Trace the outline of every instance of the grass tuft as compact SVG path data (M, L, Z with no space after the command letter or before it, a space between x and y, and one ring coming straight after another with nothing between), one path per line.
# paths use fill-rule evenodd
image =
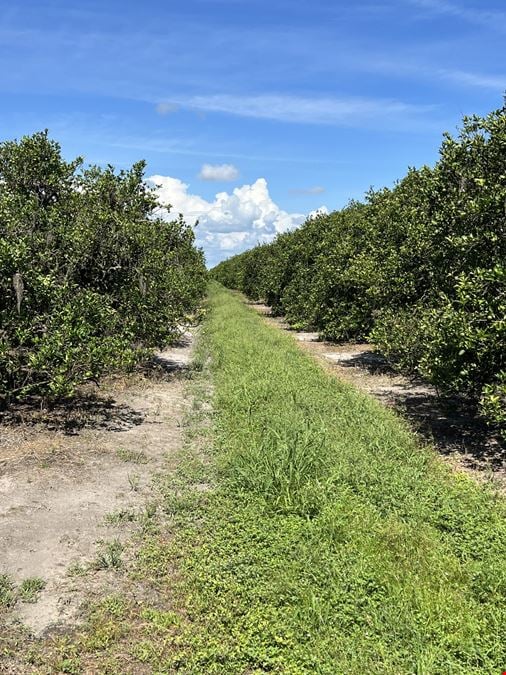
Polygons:
M19 599L23 602L30 603L36 602L40 593L45 587L46 583L43 579L36 577L32 577L23 580L19 587L18 592Z
M139 464L144 464L148 463L149 459L144 451L137 451L129 449L122 448L118 448L117 453L118 458L124 462Z
M118 569L123 566L122 555L124 548L123 544L117 540L114 541L102 543L101 548L94 563L93 567L95 570Z
M6 608L11 606L15 601L14 585L9 575L5 574L0 574L0 608Z
M104 522L109 525L120 525L126 523L132 522L136 520L136 515L133 511L126 509L123 509L109 513L104 516Z

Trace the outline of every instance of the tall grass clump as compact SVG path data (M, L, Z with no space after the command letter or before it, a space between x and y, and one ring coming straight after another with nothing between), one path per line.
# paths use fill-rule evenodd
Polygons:
M506 528L504 502L494 493L461 473L452 473L430 449L421 447L404 422L372 399L328 375L286 335L267 324L237 296L213 284L210 293L210 309L201 340L212 363L216 481L219 488L209 496L205 510L191 536L182 570L191 590L188 611L194 628L178 644L168 668L176 665L185 672L250 673L497 673L506 664Z

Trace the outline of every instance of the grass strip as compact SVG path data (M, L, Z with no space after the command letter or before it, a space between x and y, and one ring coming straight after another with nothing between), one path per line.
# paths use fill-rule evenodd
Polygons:
M217 489L209 495L201 522L186 537L183 569L189 590L188 613L192 625L179 641L166 668L198 673L453 673L496 673L506 666L506 526L504 502L494 492L447 468L431 449L422 448L403 420L369 397L328 375L316 362L300 351L293 338L268 325L237 296L213 284L210 291L210 307L200 347L209 351L214 383L214 455Z

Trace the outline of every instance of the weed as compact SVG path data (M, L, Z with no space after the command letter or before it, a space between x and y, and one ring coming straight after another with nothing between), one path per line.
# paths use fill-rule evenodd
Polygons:
M137 554L137 565L138 571L142 577L159 579L166 578L171 569L171 563L173 552L166 541L157 536L146 537L140 549Z
M118 458L125 462L128 462L138 464L146 464L149 460L144 451L137 451L123 448L119 448L117 451Z
M110 616L118 618L123 618L126 610L127 604L126 599L119 595L112 595L107 597L101 601L100 606L103 610L105 612Z
M179 490L175 490L165 494L163 510L168 515L179 519L184 518L188 518L201 512L202 504L205 498L204 494L197 491L192 486Z
M128 480L130 487L131 491L138 491L140 483L140 476L137 474L129 474L128 476Z
M114 620L109 620L96 624L87 636L85 642L85 647L91 651L98 651L107 649L119 636L121 633L121 623Z
M121 525L121 524L135 521L136 515L133 511L125 509L119 511L108 513L104 518L105 523L111 525Z
M0 574L0 607L9 607L15 602L14 585L11 579L8 575L4 574Z
M165 611L154 609L146 609L142 611L141 617L145 620L148 627L147 632L164 632L172 628L180 623L181 619L179 615L172 611Z
M147 520L150 520L155 517L155 516L157 512L157 504L153 502L145 504L144 511L143 510L142 517Z
M93 566L95 570L118 569L122 567L122 555L124 548L123 544L117 540L111 542L103 543L100 551L98 554Z
M140 524L142 533L146 534L149 532L154 532L156 528L155 516L156 516L158 508L157 504L153 502L147 503L138 515L138 520Z
M77 561L73 561L69 566L67 570L67 576L71 577L75 577L84 576L87 572L87 568L81 563Z
M45 587L46 583L43 579L36 577L24 579L19 587L18 594L19 597L22 602L31 603L36 602L40 593Z

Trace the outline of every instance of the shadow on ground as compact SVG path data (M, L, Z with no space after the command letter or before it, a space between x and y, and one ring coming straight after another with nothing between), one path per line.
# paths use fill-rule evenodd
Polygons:
M192 334L188 333L184 333L168 348L152 356L150 360L146 363L142 371L145 376L151 379L169 379L173 376L190 370L190 360L189 356L193 338Z
M97 393L95 385L86 384L74 397L53 402L34 396L22 402L14 402L5 409L0 409L0 427L33 427L37 426L66 435L76 435L84 429L90 429L121 432L143 423L145 415L126 404L118 401L112 395L105 396ZM133 376L148 380L159 381L171 380L190 369L188 356L192 342L192 335L183 333L170 348L153 356L136 370Z
M62 432L66 435L75 435L85 429L100 429L110 431L123 431L134 426L140 425L144 419L143 414L123 403L118 403L113 397L103 397L93 394L80 394L73 398L50 404L45 403L39 399L34 398L23 403L12 404L7 410L0 412L0 427L31 426L40 426L52 431Z
M436 445L442 454L462 453L466 455L468 465L475 468L489 467L498 470L505 469L506 449L499 437L492 434L490 428L478 417L474 408L465 402L457 399L448 399L432 394L414 394L407 390L390 396L393 400L393 407L410 421L419 435Z
M420 380L404 378L400 383L397 374L384 356L376 352L364 351L342 360L338 364L344 368L359 368L366 371L372 376L389 375L393 376L392 385L371 387L371 393L388 405L397 410L404 418L408 419L418 434L427 441L436 445L442 454L462 453L467 456L467 462L470 466L481 467L485 464L491 468L498 469L504 468L506 449L499 439L478 415L475 407L467 401L459 398L442 396L432 387Z
M373 375L395 375L396 373L394 369L383 355L377 352L368 350L350 355L346 355L346 357L341 359L336 359L342 367L357 367L362 369Z
M156 378L165 375L172 375L189 369L189 365L176 359L165 356L162 353L153 357L152 358L146 368L145 373L148 377L152 377Z

